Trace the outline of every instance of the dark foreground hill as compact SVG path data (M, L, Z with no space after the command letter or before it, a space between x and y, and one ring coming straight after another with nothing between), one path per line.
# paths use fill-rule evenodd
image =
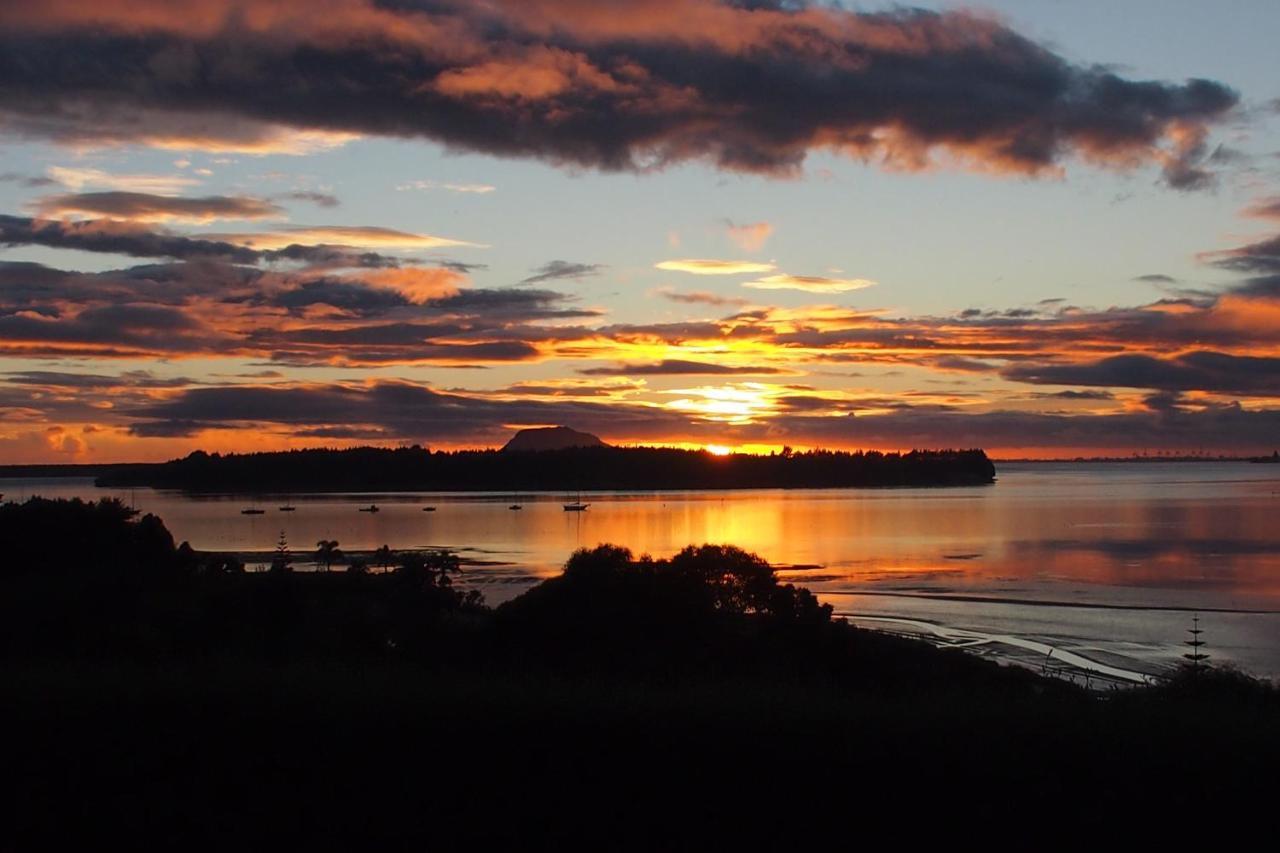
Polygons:
M864 487L981 485L993 482L996 468L981 450L914 451L905 453L815 451L766 455L737 454L723 457L700 451L667 448L594 446L535 451L498 450L437 452L417 447L393 449L372 448L299 450L284 452L222 455L197 452L169 462L115 469L97 478L100 486L147 486L198 491L486 490L502 491Z
M1280 699L1271 687L1229 672L1189 669L1162 686L1099 696L967 655L853 628L802 590L780 583L764 561L730 546L692 546L669 560L650 560L609 545L577 552L559 575L495 610L455 588L457 561L444 552L389 555L392 571L291 572L287 554L273 572L247 575L232 560L176 547L158 518L133 519L119 504L37 501L0 507L0 652L6 849L68 849L76 840L116 839L142 849L423 849L827 849L833 840L891 831L901 839L940 835L1029 847L1044 839L1176 830L1184 836L1212 823L1222 843L1229 825L1254 826L1269 813L1280 746Z

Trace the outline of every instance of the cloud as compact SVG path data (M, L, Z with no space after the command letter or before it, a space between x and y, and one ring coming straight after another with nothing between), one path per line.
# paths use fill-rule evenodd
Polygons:
M1168 358L1145 355L1118 355L1094 361L1071 364L1048 364L1014 365L1001 372L1005 378L1039 384L1150 388L1174 391L1203 390L1254 396L1280 396L1280 357L1243 356L1203 350L1199 350Z
M472 288L459 291L452 295L431 300L428 304L432 308L449 313L462 313L496 318L530 320L535 319L597 317L602 313L598 310L570 308L563 305L572 298L554 291L530 289L494 289Z
M1198 257L1218 267L1238 272L1280 272L1280 234L1232 249L1201 253Z
M493 185L478 183L445 183L429 180L414 180L395 186L396 191L408 191L412 190L427 191L437 189L441 189L451 192L462 194L490 194L498 189Z
M665 299L682 304L697 304L721 307L726 306L742 306L748 304L749 300L739 297L724 296L706 291L677 291L668 287L660 287L653 292Z
M224 242L189 238L150 230L133 224L109 220L96 220L72 222L34 219L0 215L0 245L8 246L31 245L121 254L138 257L168 257L188 259L200 258L221 259L238 263L254 263L261 259L261 253Z
M181 388L194 384L194 380L184 377L162 378L144 370L114 375L90 374L55 371L17 371L9 372L5 381L15 384L50 388L86 389L144 388Z
M777 274L742 283L743 287L774 290L781 289L798 290L816 293L843 293L874 286L876 282L865 279L846 279L811 276L800 276L785 274Z
M305 246L294 243L275 250L257 250L223 241L184 236L134 223L108 219L71 221L34 219L0 214L0 246L34 245L151 258L173 258L183 260L216 260L240 264L274 263L279 262L302 264L311 269L334 268L383 268L400 266L400 259L371 252L360 252L333 246ZM460 265L456 267L473 268L478 265Z
M0 173L0 183L14 183L26 188L37 188L49 186L58 183L51 178L40 176L30 176L11 172Z
M656 363L644 364L625 364L614 367L598 367L577 370L579 374L591 376L623 376L694 375L773 375L789 372L776 367L753 365L736 366L717 363L708 363L674 359L668 359Z
M307 226L268 232L203 235L208 239L218 240L264 250L281 249L292 244L311 245L338 245L392 249L429 249L451 247L476 247L481 244L430 235L410 233L389 228L373 226Z
M663 261L655 264L655 268L667 271L676 271L700 275L726 275L768 272L775 269L774 264L748 261L705 259L678 259Z
M339 200L334 194L312 191L293 191L277 195L276 198L297 201L309 202L324 208L334 208L339 206Z
M1145 274L1134 277L1133 281L1155 284L1177 284L1177 279L1165 274L1154 273L1152 274Z
M199 12L156 2L86 6L26 4L3 11L0 51L8 60L0 117L9 135L82 144L140 142L185 150L294 151L341 143L357 135L428 138L453 149L607 170L643 170L696 159L730 171L787 174L797 171L810 151L830 151L896 168L922 168L940 158L986 171L1037 174L1055 171L1070 156L1117 168L1156 163L1175 187L1204 184L1205 132L1238 102L1235 93L1215 81L1164 82L1127 79L1099 64L1074 64L990 16L911 9L857 13L832 5L714 0L639 0L622 7L557 0L538 2L386 4L333 0L322 15L294 0L261 0L249 16L232 0L208 0Z
M762 248L774 231L773 225L764 221L747 224L736 224L731 220L725 220L727 235L731 241L747 252L756 252Z
M64 194L41 198L33 206L38 215L45 218L75 216L102 217L148 223L167 222L184 222L205 223L217 220L247 220L285 218L284 209L266 200L247 196L209 196L196 198L160 196L147 193L116 191Z
M1280 197L1271 197L1256 201L1243 211L1243 215L1254 218L1273 219L1280 220Z
M1103 414L1068 414L1013 411L967 412L936 405L915 406L890 399L868 403L894 403L891 410L869 415L833 414L818 410L811 394L775 398L783 404L773 416L736 422L708 417L701 409L646 406L622 401L563 398L535 393L526 398L510 399L461 390L446 392L406 382L217 387L182 390L168 400L135 405L125 415L135 436L189 436L203 429L282 430L301 437L320 435L315 431L341 429L343 438L497 445L510 436L510 424L571 424L613 441L674 441L789 444L804 446L898 448L960 446L1017 449L1071 450L1212 448L1248 452L1271 447L1280 428L1280 410L1251 411L1232 404L1185 411L1146 410ZM712 404L716 400L691 397L684 402ZM754 389L742 390L744 406ZM737 399L725 394L721 402L734 403Z
M522 280L520 284L530 284L560 279L576 279L598 275L605 267L601 264L576 263L559 260L553 260L533 270L534 274Z
M53 166L46 170L48 177L53 181L61 184L77 194L88 188L95 188L115 191L170 196L179 194L191 187L200 184L199 180L179 175L137 174L113 174L95 168Z

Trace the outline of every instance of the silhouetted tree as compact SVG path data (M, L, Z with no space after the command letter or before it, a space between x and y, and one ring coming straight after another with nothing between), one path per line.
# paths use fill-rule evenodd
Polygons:
M361 558L355 558L350 561L346 570L348 574L365 575L369 574L369 565L367 561Z
M734 546L708 544L700 546L687 546L670 559L670 570L706 591L715 608L739 613L768 611L772 595L777 585L773 569L764 559Z
M397 556L388 546L384 544L377 549L374 554L374 559L376 564L381 567L385 573L395 561Z
M398 566L395 573L410 585L423 586L450 587L453 582L448 575L461 573L460 561L457 554L442 549L425 552L413 551L400 553L397 557Z
M333 563L339 560L343 557L343 553L339 548L339 542L336 540L319 540L317 543L317 549L315 555L315 561L318 567L322 563L326 572L330 571Z
M270 567L271 572L283 573L292 571L292 555L288 545L285 532L282 530L280 534Z

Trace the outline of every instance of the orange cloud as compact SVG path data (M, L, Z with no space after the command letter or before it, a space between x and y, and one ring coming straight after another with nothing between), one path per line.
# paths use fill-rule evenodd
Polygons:
M450 247L478 247L482 244L431 235L411 233L388 228L371 226L310 226L269 232L203 235L206 239L222 241L261 250L276 250L293 244L308 245L340 245L371 248L402 249L430 249Z
M799 276L787 274L778 274L742 283L743 287L768 290L797 290L815 293L843 293L874 286L876 282L866 279L846 279L811 276Z
M678 259L663 261L655 264L655 268L667 271L676 271L700 275L725 275L769 272L776 268L773 264L748 261L705 259Z

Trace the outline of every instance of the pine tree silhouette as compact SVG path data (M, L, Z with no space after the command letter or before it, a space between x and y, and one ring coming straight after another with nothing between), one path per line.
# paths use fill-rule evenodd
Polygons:
M287 572L292 571L292 555L289 548L285 532L281 530L277 545L273 557L270 568L274 572Z
M1193 614L1193 627L1186 630L1191 636L1190 640L1185 641L1185 644L1191 647L1192 651L1182 656L1191 662L1191 666L1194 671L1198 671L1203 667L1210 656L1200 650L1207 643L1200 638L1203 630L1199 628L1198 614Z

